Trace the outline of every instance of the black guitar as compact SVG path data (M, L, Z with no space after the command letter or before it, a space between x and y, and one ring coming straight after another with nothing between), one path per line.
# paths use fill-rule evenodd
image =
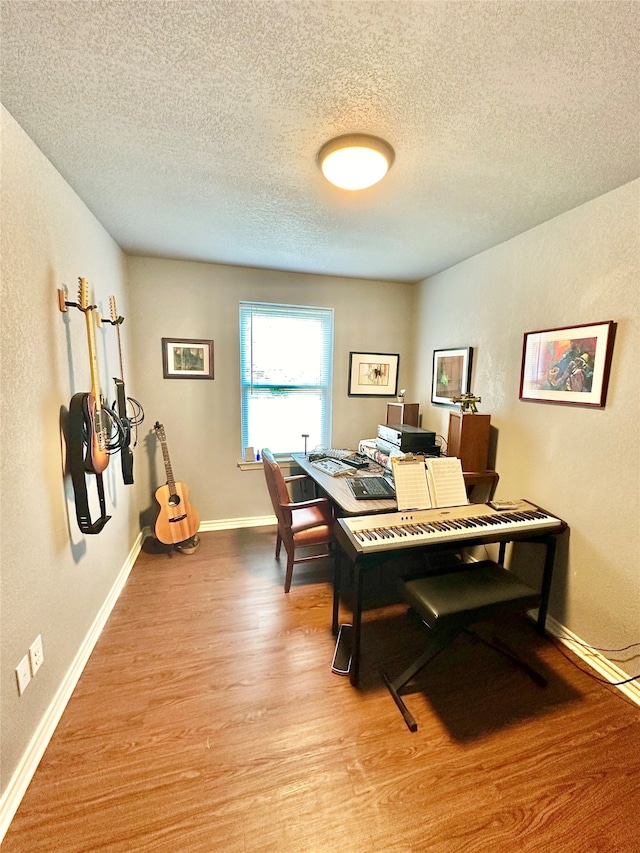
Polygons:
M133 475L132 429L138 426L144 420L144 413L139 401L126 397L120 333L120 326L125 319L117 314L115 297L110 295L109 299L111 319L111 324L116 327L118 344L120 367L120 378L113 377L116 387L116 401L113 408L117 407L118 416L122 429L120 441L121 461L123 480L125 484L133 484L134 480ZM133 417L129 417L128 410L128 403L133 409Z

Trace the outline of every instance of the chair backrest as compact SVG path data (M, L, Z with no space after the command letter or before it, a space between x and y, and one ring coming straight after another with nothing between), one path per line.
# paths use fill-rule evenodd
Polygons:
M496 471L487 471L485 472L463 472L467 496L470 503L485 503L493 498L498 484L499 476Z
M262 448L263 467L268 489L275 513L280 523L285 521L281 506L290 503L290 498L286 483L281 470L272 453L268 448Z

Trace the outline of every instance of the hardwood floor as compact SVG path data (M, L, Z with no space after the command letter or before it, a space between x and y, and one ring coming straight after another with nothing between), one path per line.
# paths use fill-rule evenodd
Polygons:
M492 651L463 637L428 666L407 702L418 720L419 732L410 734L376 670L380 665L395 675L420 646L422 631L399 606L369 611L364 628L362 689L330 671L334 642L330 632L331 574L329 562L297 566L290 595L283 594L284 563L275 563L272 527L202 534L200 548L192 555L141 554L3 842L3 853L171 851L210 851L214 853L419 853L494 853L577 853L638 851L637 811L640 804L640 712L618 693L577 670L549 641L537 636L528 620L505 620L498 632L550 679L544 690Z

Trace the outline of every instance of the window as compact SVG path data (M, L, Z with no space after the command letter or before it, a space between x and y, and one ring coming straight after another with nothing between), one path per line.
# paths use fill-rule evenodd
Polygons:
M303 434L308 434L308 448L330 445L333 347L333 309L262 303L240 302L240 346L242 447L253 446L257 450L267 446L275 453L301 452L304 448Z

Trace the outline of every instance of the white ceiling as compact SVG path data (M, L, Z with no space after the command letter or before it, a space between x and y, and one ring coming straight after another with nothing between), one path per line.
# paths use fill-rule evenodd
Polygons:
M189 0L2 0L1 101L127 253L299 271L405 281L420 280L639 176L640 3L611 0L525 0L518 2L276 0L193 1ZM314 160L318 148L329 138L347 132L366 132L383 137L395 147L396 161L384 182L357 194L339 190L324 180Z

